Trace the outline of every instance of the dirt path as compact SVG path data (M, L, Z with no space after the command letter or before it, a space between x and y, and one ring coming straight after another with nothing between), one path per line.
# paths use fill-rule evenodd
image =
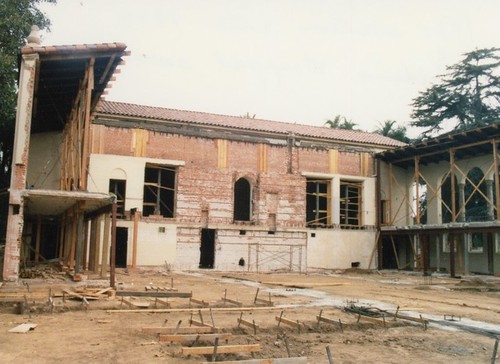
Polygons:
M260 344L261 351L255 354L256 359L293 356L306 356L309 363L327 363L326 346L330 347L335 363L402 363L490 363L495 339L486 335L456 330L448 326L456 324L500 332L500 297L498 279L481 280L471 279L462 281L441 277L433 278L432 282L415 275L386 272L373 274L322 272L307 275L289 274L246 274L206 272L180 273L150 271L131 274L121 273L117 275L119 289L133 289L144 291L144 286L170 287L173 278L174 286L180 292L193 292L193 298L209 302L213 310L201 312L204 321L232 334L229 345ZM73 282L31 280L28 299L39 297L30 314L16 315L11 304L3 304L0 313L0 363L53 363L63 361L78 363L135 363L140 362L197 363L211 360L210 355L182 356L179 343L159 342L157 335L141 332L142 327L159 326L175 327L181 319L181 327L189 326L190 318L200 320L198 309L170 312L140 313L126 313L113 311L117 309L128 309L119 298L89 302L88 306L79 300L62 302L62 298L54 298L54 312L50 313L46 302L49 288L56 293L66 285L71 289L76 288ZM343 311L344 306L351 304L373 308L377 307L394 313L399 305L399 313L444 322L446 326L432 324L425 330L423 324L386 317L386 325L361 320L358 324L356 315ZM222 297L241 302L245 307L253 306L257 288L261 299L268 299L270 292L274 307L242 312L229 302L224 305ZM7 333L9 329L27 321L38 325L34 330L24 334ZM171 298L169 303L173 309L188 309L189 298ZM250 359L251 354L220 354L216 360ZM259 326L256 335L251 327L237 327L240 317ZM317 323L316 317L321 312L322 317L342 322L342 332L339 324ZM300 324L300 329L275 321L279 315ZM104 281L86 281L78 286L106 286ZM0 291L4 295L16 289L4 286ZM21 293L26 290L26 285L17 288ZM234 311L224 311L231 306Z

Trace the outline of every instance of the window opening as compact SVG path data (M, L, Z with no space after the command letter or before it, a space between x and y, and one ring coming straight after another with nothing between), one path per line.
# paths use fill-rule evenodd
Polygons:
M361 207L362 197L361 193L362 189L362 182L356 182L340 181L340 226L361 226Z
M174 217L175 190L176 184L176 169L174 168L159 165L147 164L145 170L144 188L143 209L143 216L157 215L169 218Z
M109 192L117 196L117 202L116 200L117 208L117 218L124 218L125 207L126 185L126 180L116 179L110 179L109 184Z
M250 221L251 217L251 187L249 182L244 178L240 178L235 182L234 189L234 212L233 217L235 221Z
M330 211L331 205L331 184L330 180L307 179L306 186L306 226L326 226L331 224L331 215Z

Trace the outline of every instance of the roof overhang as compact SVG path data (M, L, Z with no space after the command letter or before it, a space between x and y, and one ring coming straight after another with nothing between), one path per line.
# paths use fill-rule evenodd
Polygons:
M93 212L110 206L115 202L116 196L102 193L79 192L73 191L41 190L25 190L22 194L24 198L24 215L31 215L56 217L61 215L74 206L78 204L79 211L89 214Z
M21 49L21 55L38 55L37 73L35 83L32 122L31 129L33 133L49 131L62 130L78 97L79 90L84 79L89 65L93 63L93 89L91 95L91 104L93 108L108 86L108 82L114 80L113 75L118 72L117 68L122 62L122 57L129 55L125 44L119 43L106 43L102 44L91 44L60 46L26 46Z
M458 160L478 156L493 154L492 143L490 143L494 140L500 141L500 121L493 124L479 128L463 131L445 134L437 137L428 139L403 147L393 149L382 152L375 155L381 160L406 169L414 167L415 163L415 158L418 158L420 165L426 165L434 163L439 163L443 161L450 162L450 150L454 150L455 159Z

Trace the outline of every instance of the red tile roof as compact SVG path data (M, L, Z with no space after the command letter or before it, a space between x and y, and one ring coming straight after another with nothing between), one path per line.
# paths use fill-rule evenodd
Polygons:
M223 115L173 109L140 105L108 101L100 101L96 109L96 113L169 121L183 122L202 125L206 125L262 132L275 133L285 135L290 133L299 136L324 139L350 143L358 143L394 147L404 146L405 144L401 142L378 134L359 131L347 130L290 123Z

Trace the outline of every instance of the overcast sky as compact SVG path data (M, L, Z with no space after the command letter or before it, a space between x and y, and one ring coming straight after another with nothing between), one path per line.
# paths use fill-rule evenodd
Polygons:
M362 130L372 131L384 120L391 119L405 125L409 124L412 99L438 80L436 76L445 72L446 66L459 62L463 53L479 48L500 46L500 1L496 0L317 0L198 0L59 0L57 5L44 5L43 9L52 21L52 32L43 36L43 44L59 44L124 42L132 53L109 93L108 100L232 115L256 114L257 118L320 125L340 114L357 123ZM413 129L410 136L416 136L419 132Z

